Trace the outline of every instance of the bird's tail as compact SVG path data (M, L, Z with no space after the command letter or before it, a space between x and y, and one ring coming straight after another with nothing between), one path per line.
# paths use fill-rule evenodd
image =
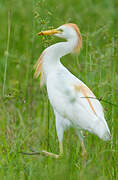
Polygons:
M104 117L98 117L96 120L95 127L94 125L93 131L98 137L105 141L110 140L111 140L111 134L108 126L106 121Z

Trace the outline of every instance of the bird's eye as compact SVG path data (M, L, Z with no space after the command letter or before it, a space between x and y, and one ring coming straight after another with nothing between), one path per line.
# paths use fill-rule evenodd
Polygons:
M57 29L61 32L63 32L63 29Z

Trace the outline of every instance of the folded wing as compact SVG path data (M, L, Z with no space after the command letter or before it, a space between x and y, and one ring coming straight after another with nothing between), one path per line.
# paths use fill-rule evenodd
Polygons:
M84 83L80 81L79 83L73 84L73 87L75 92L77 96L77 98L81 105L82 105L86 112L91 113L93 113L95 116L104 117L103 109L100 103L92 92Z

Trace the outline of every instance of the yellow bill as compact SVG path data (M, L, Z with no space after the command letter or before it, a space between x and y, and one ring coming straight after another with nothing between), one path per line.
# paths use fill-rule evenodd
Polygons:
M42 31L37 34L38 36L43 35L49 35L58 34L62 32L56 29L53 29L51 30Z

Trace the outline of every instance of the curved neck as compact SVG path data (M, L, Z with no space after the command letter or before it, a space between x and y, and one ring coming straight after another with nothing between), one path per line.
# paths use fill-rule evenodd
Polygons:
M43 58L43 68L46 75L49 73L53 72L58 66L60 63L60 59L61 57L66 55L67 54L71 53L76 45L77 41L78 40L71 39L73 40L69 40L66 42L60 42L50 46L44 51L45 53L43 54L45 54Z
M51 56L52 57L56 58L55 59L55 60L62 57L63 56L65 56L67 54L72 53L72 52L76 45L77 41L77 39L71 39L66 42L60 42L50 46L50 47L47 48L47 50Z

